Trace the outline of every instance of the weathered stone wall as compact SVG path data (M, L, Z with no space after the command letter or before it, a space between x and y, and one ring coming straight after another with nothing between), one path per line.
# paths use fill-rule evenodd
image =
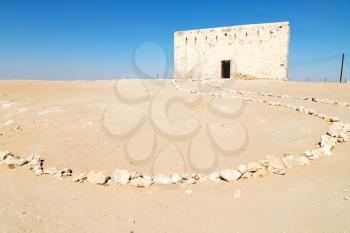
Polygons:
M259 79L270 79L287 80L288 72L288 59L290 32L289 22L247 25L206 29L185 31L177 31L174 35L174 78L193 78L197 79L216 78L221 78L221 60L230 60L230 78L245 77L249 77Z

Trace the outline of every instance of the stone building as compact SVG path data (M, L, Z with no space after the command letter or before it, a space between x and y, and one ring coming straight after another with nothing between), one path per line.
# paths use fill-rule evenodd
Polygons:
M290 33L289 22L273 23L247 25L183 31L177 31L174 35L174 78L181 78L206 79L215 78L228 78L288 80L288 60Z

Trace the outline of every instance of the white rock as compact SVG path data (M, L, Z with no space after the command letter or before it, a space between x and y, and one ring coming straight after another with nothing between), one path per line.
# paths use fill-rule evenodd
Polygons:
M152 177L144 175L142 176L144 177L138 177L134 179L133 178L130 182L130 184L136 187L139 187L146 188L152 185L153 184L153 180Z
M340 118L334 116L330 117L329 121L332 122L337 122L340 120L338 119Z
M27 161L30 162L35 158L38 156L32 155L31 155L27 157Z
M220 180L220 172L214 172L210 173L208 177L210 181L217 182L221 181Z
M283 163L286 168L291 168L294 164L294 159L293 155L286 155L281 158L281 159Z
M43 174L43 170L41 169L36 169L35 171L34 169L34 174L38 176Z
M332 147L328 145L324 145L326 146L320 148L320 150L322 150L324 156L331 156L332 154L331 150L332 148Z
M72 181L75 182L81 182L81 183L87 180L87 175L85 173L81 172L78 173L73 175L72 177Z
M342 139L343 142L347 142L349 138L347 134L343 132L341 132L337 135L338 139ZM339 143L339 140L338 141Z
M281 159L271 156L266 156L266 160L270 161L269 162L268 168L267 168L269 172L281 175L283 175L287 172L286 171L285 167Z
M196 183L196 179L191 177L192 178L189 178L182 181L186 184L195 184Z
M192 177L196 179L196 180L200 180L206 177L205 175L200 173L196 173L195 176Z
M329 128L327 134L333 137L337 137L342 130L343 130L344 126L344 124L340 122L334 122L336 123L332 123Z
M225 169L220 172L220 174L221 178L226 181L230 182L235 181L239 179L241 177L242 173L237 170L233 169Z
M250 172L255 172L262 167L261 166L259 163L255 162L251 162L249 163L248 163L247 167L247 171Z
M314 159L317 159L322 156L324 155L324 150L320 148L316 149L315 149L311 151L312 155L313 156L307 157L312 160Z
M6 151L0 151L0 161L5 160L7 157L12 156L14 156L10 153L12 152Z
M171 178L167 176L161 174L154 177L154 183L158 185L164 185L171 184Z
M346 123L345 125L344 123L344 131L346 132L350 132L350 123Z
M181 175L179 175L175 173L176 174L172 174L171 179L171 183L174 184L178 184L182 182L182 178L179 176Z
M309 165L309 159L307 157L301 156L296 156L294 159L294 164L299 165L297 166L302 166Z
M208 178L209 177L204 175L198 178L198 182L201 183L207 182Z
M248 178L252 177L252 173L251 173L247 171L248 172L245 172L241 177L241 178L250 179Z
M21 158L18 156L7 156L5 160L5 162L9 167L14 168L20 166L22 166L28 163L29 162L25 159Z
M326 145L331 145L329 146L334 147L337 142L337 139L328 135L322 135L321 137L320 146L322 147Z
M55 174L59 172L60 171L56 168L54 167L51 167L47 168L43 170L43 174L55 175Z
M183 180L187 180L193 178L192 174L187 173L183 173L180 175Z
M102 185L106 183L110 177L106 175L104 175L106 174L102 171L97 172L93 170L87 174L87 181L90 183L94 184L98 184Z
M135 172L131 172L130 175L130 179L134 179L138 177L141 177L142 175L143 174L139 171L133 171Z
M129 171L124 169L115 169L113 173L113 178L114 182L124 185L128 184L128 183L130 179L131 175ZM134 174L135 178L137 178L136 175L137 174Z
M237 170L242 174L244 174L247 170L247 166L244 164L242 164L238 166Z
M43 170L42 167L42 165L40 164L36 165L33 167L34 172L37 170Z
M26 159L30 162L28 164L31 168L32 169L37 166L42 166L43 160L39 157L41 156L34 156L31 158Z
M62 180L63 179L62 172L63 171L57 170L59 171L52 176L58 180Z

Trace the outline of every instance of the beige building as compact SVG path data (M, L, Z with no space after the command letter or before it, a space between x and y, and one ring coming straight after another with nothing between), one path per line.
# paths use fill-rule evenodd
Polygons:
M288 60L290 33L289 22L281 22L277 23L259 24L225 27L184 31L177 31L174 35L174 78L192 78L197 79L220 78L247 78L284 80L288 80Z

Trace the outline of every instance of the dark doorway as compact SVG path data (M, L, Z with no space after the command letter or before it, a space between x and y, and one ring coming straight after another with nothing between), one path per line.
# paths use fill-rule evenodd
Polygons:
M230 60L224 60L222 61L221 62L221 78L230 78Z

